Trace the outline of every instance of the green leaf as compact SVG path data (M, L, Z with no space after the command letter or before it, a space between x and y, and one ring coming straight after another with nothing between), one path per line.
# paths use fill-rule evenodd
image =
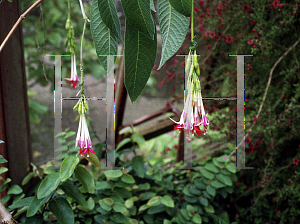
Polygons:
M49 195L49 192L51 192L55 190L58 186L61 180L60 179L60 174L57 172L50 174L45 177L45 178L41 183L38 189L37 196L38 199L41 199Z
M36 216L27 218L26 217L25 224L43 224L44 218L43 220L43 216L39 215L40 216Z
M71 137L72 136L76 134L76 132L72 131L68 132L65 136L65 138Z
M163 197L161 203L168 207L174 208L174 202L172 198L170 196L166 195L164 196Z
M119 170L110 170L104 171L105 176L110 179L113 179L121 177L123 175L122 171L118 169Z
M217 158L216 157L216 161L223 163L228 163L230 160L228 155L223 155L221 156Z
M220 170L212 163L210 163L212 162L208 163L203 167L206 169L211 172L215 173L219 173Z
M14 203L7 208L10 210L26 206L28 206L34 197L28 197L23 199L22 199Z
M211 195L214 197L216 195L216 191L215 188L209 185L206 186L206 191Z
M202 224L202 219L200 215L199 214L195 214L192 218L192 222L198 224Z
M98 156L92 153L88 154L84 154L85 159L92 163L93 165L97 167L101 167L101 163L100 162Z
M221 188L227 186L225 185L219 181L212 180L214 181L211 181L210 185L214 187L215 188Z
M162 177L163 177L161 172L156 172L154 176L157 181L162 181Z
M125 63L125 86L132 103L136 100L143 90L146 85L149 78L154 65L156 56L157 48L157 43L156 28L155 31L154 40L152 40L140 31L135 29L130 22L126 18L125 31L125 53L124 57Z
M9 162L2 155L0 155L0 163L6 163L6 162ZM2 143L0 142L0 143ZM1 140L0 140L1 141ZM3 142L3 141L2 142Z
M139 133L134 133L131 137L134 143L135 142L136 143L141 147L145 141L144 136Z
M233 162L230 162L225 165L226 169L232 173L236 173L237 171L236 163L235 165Z
M8 168L4 167L0 167L0 174L4 173L8 171Z
M165 210L165 206L161 204L160 205L152 207L148 210L147 214L152 215L152 214L156 214L162 212L166 211Z
M132 141L131 140L130 138L126 138L122 140L118 145L116 149L117 152L122 146L123 146Z
M143 205L139 207L138 212L140 212L144 211L150 207L146 204L143 204Z
M90 173L83 167L81 166L77 166L74 171L75 175L75 176L82 185L87 191L88 193L93 194L94 194L95 188L94 180Z
M124 202L126 203L124 204L127 209L128 207L128 209L132 208L134 203L132 199L128 199Z
M135 183L135 181L133 177L129 174L123 174L123 177L122 175L121 180L125 183L131 184Z
M207 198L201 196L198 198L199 201L203 206L207 206L208 205L208 201Z
M229 224L229 222L223 221L225 220L221 218L214 214L207 214L213 218L215 223L222 224Z
M116 202L113 207L113 209L114 211L122 213L127 211L126 207L122 204L118 202Z
M204 207L205 211L208 213L214 213L215 211L213 206L209 204L208 206Z
M36 173L33 172L31 172L27 174L22 181L21 185L22 183L22 187L23 186L27 184L34 175Z
M67 180L67 181L62 183L60 186L60 188L64 191L66 195L74 199L81 205L84 207L87 207L87 203L83 195L78 189L71 181Z
M113 183L112 182L102 181L97 181L96 184L95 189L98 190L111 189L113 187Z
M202 169L201 167L200 172L205 178L209 179L213 179L214 178L214 174L210 172L203 168Z
M109 29L111 33L121 41L122 41L120 25L120 22L118 17L117 12L115 5L115 1L113 0L98 0L98 5L101 18L104 23Z
M111 211L112 207L112 206L107 205L103 200L99 200L99 203L102 209L104 209L106 211Z
M150 7L152 11L156 12L156 11L153 0L150 0Z
M170 3L175 10L181 14L187 17L190 17L192 12L192 7L193 1L189 0L169 0Z
M206 188L206 185L203 183L204 182L198 179L195 179L194 182L197 188L201 189L202 190Z
M107 59L106 55L116 55L117 53L117 49L118 45L117 38L113 35L112 34L110 30L105 24L101 17L99 9L98 1L97 0L93 0L92 3L91 8L91 12L90 19L91 17L90 27L94 44L95 46L97 55L100 62L106 71L107 71Z
M220 181L228 186L232 186L232 182L229 176L223 175L224 174L220 174L216 175L216 178Z
M47 194L49 195L41 199L39 199L37 198L37 194L30 203L28 208L26 216L29 217L33 216L37 213L41 206L45 204L48 199L52 194L53 192L49 194Z
M74 214L70 205L67 200L61 197L56 197L58 198L52 199L49 203L49 208L50 210L55 216L60 223L67 224L74 224Z
M156 206L160 204L161 204L161 196L155 196L151 198L147 203L148 206L151 207Z
M12 181L11 180L10 178L7 178L3 184L1 184L0 188L0 192L1 192L6 189L8 183Z
M64 181L68 179L73 173L76 166L79 162L79 158L74 156L70 156L72 155L68 156L62 161L62 164L60 170L60 175L61 181Z
M163 66L165 62L177 52L181 46L185 38L189 25L189 18L182 15L175 10L171 5L168 0L157 0L158 18L161 35L162 45L162 51L161 55L160 64L158 68L159 70Z
M9 189L7 193L8 194L16 194L14 195L22 193L22 188L20 186L16 185L12 185Z
M155 30L156 30L154 21L151 14L150 5L150 1L148 0L121 0L123 10L126 17L126 20L130 21L131 26L135 29L143 33L144 35L152 40L154 40L154 34L156 37L156 33Z
M139 177L144 178L145 173L144 162L143 157L139 155L137 156L135 156L132 160L132 167L135 172Z

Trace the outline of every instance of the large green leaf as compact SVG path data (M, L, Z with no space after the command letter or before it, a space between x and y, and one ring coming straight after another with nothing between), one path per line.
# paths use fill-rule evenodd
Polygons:
M140 31L135 29L130 22L126 18L125 31L125 53L124 57L125 65L125 86L132 103L137 99L146 85L155 62L156 55L157 49L157 43L156 28L155 31L154 40L152 40Z
M7 193L8 194L18 194L22 193L22 188L20 186L16 185L12 185L9 189Z
M75 176L82 185L87 191L88 193L93 194L94 194L95 188L94 180L90 173L83 167L81 166L77 166L74 172L75 174Z
M174 206L174 202L172 198L170 196L166 195L164 196L163 197L161 203L168 207L169 207L173 208Z
M191 0L168 0L174 9L178 12L187 17L190 17L192 12L192 7L193 1Z
M0 157L0 163L6 163L7 161L1 154ZM4 141L0 142L1 143ZM1 140L0 139L0 141L1 141Z
M73 173L76 166L79 162L79 158L74 156L70 156L72 155L68 156L62 161L62 164L60 170L60 175L61 181L64 181L68 179Z
M7 208L10 210L26 206L29 206L30 203L34 197L29 197L22 199L14 203Z
M181 46L185 38L189 25L189 18L182 15L173 8L170 4L168 0L158 0L157 4L158 16L159 25L161 34L162 44L162 52L161 57L160 64L158 69L160 69L166 61L176 53Z
M156 33L155 30L156 30L154 21L151 14L150 5L150 1L148 0L121 0L123 10L126 17L126 20L130 21L131 26L136 29L140 31L145 35L152 40L154 40L154 34L156 37Z
M102 20L109 29L111 33L115 36L121 41L122 41L120 25L120 22L118 17L117 12L115 5L115 1L113 0L98 0L98 4L100 15L102 19Z
M87 207L87 203L83 195L74 184L70 181L66 181L60 185L60 188L64 191L66 195L74 199L81 205L84 207Z
M112 179L118 178L122 176L123 175L122 171L118 169L119 170L110 170L104 171L104 174L107 178Z
M30 217L35 215L43 204L45 204L45 203L52 194L51 192L49 195L48 193L48 196L41 199L38 199L37 196L34 197L30 203L27 211L26 217Z
M99 9L98 1L97 0L93 0L91 7L91 13L90 17L91 19L90 26L93 40L100 63L101 63L105 70L107 70L107 59L106 55L116 55L117 53L117 49L118 45L117 38L116 36L112 35L110 30L105 24L101 17Z
M46 176L46 177L41 183L38 189L37 195L37 199L42 199L42 198L47 196L51 192L55 190L58 186L61 180L60 179L60 174L57 172L50 174Z
M213 179L214 178L214 174L201 167L200 172L205 178L209 179Z
M63 224L74 224L74 214L70 205L67 200L61 197L57 197L59 198L52 199L49 203L49 207L50 211L54 214L58 221Z
M229 176L227 176L223 174L218 174L217 176L216 174L216 178L220 181L228 186L232 186L232 182Z
M44 221L42 216L40 215L38 216L37 216L26 218L25 223L26 224L42 224L43 222Z
M139 177L144 178L145 173L144 162L143 157L139 155L140 156L135 156L132 160L132 167L133 169Z

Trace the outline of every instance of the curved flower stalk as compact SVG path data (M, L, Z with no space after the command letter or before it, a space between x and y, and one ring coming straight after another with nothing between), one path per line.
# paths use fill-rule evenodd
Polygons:
M191 141L191 133L193 137L195 131L198 136L202 135L201 134L200 126L203 125L204 127L204 135L206 134L209 123L209 121L205 113L201 93L201 88L200 81L197 75L201 74L200 73L199 66L197 59L196 51L194 51L193 60L191 60L191 52L189 53L185 70L188 75L188 78L186 86L186 90L187 94L186 99L179 123L170 118L173 122L177 124L174 128L174 130L179 129L179 131L183 130L186 132L188 140Z
M89 132L86 121L85 114L88 109L89 109L87 104L86 99L83 95L73 109L75 110L77 109L80 115L79 125L76 140L75 147L80 147L80 150L79 155L83 155L86 153L88 154L87 157L89 157L89 152L90 153L96 154L95 153L92 148L92 143L90 137Z
M66 80L69 80L68 83L72 83L72 87L75 88L77 84L78 80L79 81L76 68L76 61L75 54L72 54L71 57L71 78L66 78Z

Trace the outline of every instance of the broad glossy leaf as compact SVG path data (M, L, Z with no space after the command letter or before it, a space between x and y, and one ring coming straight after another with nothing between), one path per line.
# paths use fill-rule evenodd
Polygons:
M33 172L31 172L27 174L22 181L21 185L22 183L22 185L26 185L34 175L36 173Z
M182 15L174 9L171 5L168 0L158 0L157 3L158 18L161 35L162 45L162 50L160 62L159 69L163 66L165 62L177 52L181 46L185 38L189 25L189 18Z
M9 210L18 208L26 206L28 206L34 197L28 197L23 199L22 199L14 203L8 207Z
M119 170L110 170L104 171L105 176L110 179L117 178L121 177L123 175L122 171L118 169Z
M215 188L209 185L206 186L206 191L211 195L214 197L216 195L216 191Z
M209 179L213 179L214 178L214 174L210 172L203 168L202 169L201 167L200 172L205 178Z
M213 206L209 204L208 206L204 207L205 211L209 213L214 213L215 211Z
M169 207L173 208L174 206L174 202L172 198L170 196L166 195L164 196L163 197L161 203L168 207Z
M152 11L156 12L156 11L153 0L150 0L150 7Z
M61 181L64 181L68 179L73 173L76 166L79 162L79 158L74 156L67 156L62 162L62 164L60 170L60 175Z
M118 17L117 12L115 5L115 1L113 0L98 0L98 4L100 15L102 19L102 20L109 29L111 33L121 41L122 41L120 25L120 22ZM96 0L92 0L94 1Z
M144 162L143 157L139 155L140 156L135 156L132 160L132 167L133 169L139 177L144 178L145 173Z
M52 199L49 203L49 208L50 210L55 216L60 223L67 224L74 224L74 214L70 205L67 200L61 197L56 197L58 198Z
M20 186L16 185L12 185L9 189L7 193L8 194L18 194L22 193L22 188Z
M217 176L216 174L216 178L220 181L228 186L232 186L232 182L229 176L227 176L223 174L218 174Z
M193 1L189 0L169 0L170 3L175 10L183 15L187 17L190 17L192 12L192 7Z
M132 103L136 100L143 90L149 78L154 65L156 56L157 48L157 43L156 28L155 31L154 40L152 40L140 31L134 28L132 24L126 18L125 33L125 53L124 57L125 65L125 86Z
M134 28L142 32L144 35L152 40L154 40L154 34L156 37L156 34L155 29L156 31L155 24L153 18L151 14L150 5L150 1L148 0L121 0L123 10L126 17L126 20L129 20L131 25Z
M93 40L96 50L96 52L100 62L106 71L107 69L107 59L106 55L116 55L117 53L117 49L118 45L117 38L116 36L112 35L110 30L105 24L101 17L97 0L93 0L91 7L91 11L90 20L91 18L90 26Z
M162 200L161 196L155 196L151 198L147 203L147 204L149 207L156 206L160 204L161 204L161 200Z
M43 222L44 221L42 216L40 215L38 216L37 216L26 218L25 223L26 224L42 224Z
M93 177L91 175L85 168L81 166L77 166L75 170L74 169L75 176L82 185L87 191L89 193L93 194L95 190L95 186Z
M92 163L93 165L97 167L101 167L101 163L100 162L98 156L92 153L91 152L88 156L88 154L84 154L85 159Z
M126 207L121 203L117 202L113 205L113 209L114 211L122 213L127 211Z
M60 188L64 191L66 195L74 199L81 205L84 207L87 207L87 203L83 195L74 184L70 181L66 181L60 185Z
M192 218L192 222L198 224L202 224L202 219L200 215L199 214L195 214Z
M208 205L208 201L207 198L201 196L198 198L199 201L203 206L207 206Z
M219 181L214 180L210 182L212 183L210 185L216 188L221 188L227 186Z
M131 184L135 183L135 181L133 177L129 174L123 174L123 177L122 175L121 180L125 183Z
M50 174L46 176L44 180L42 181L38 189L37 195L37 199L40 199L47 196L51 192L55 190L58 186L61 180L60 178L60 174L57 172Z
M208 163L203 167L206 169L211 172L215 173L219 173L220 170L211 162L209 163Z
M53 193L48 194L48 196L41 199L38 199L36 195L31 201L28 208L26 216L29 217L34 216L38 211L43 204L45 204L48 199L52 194Z

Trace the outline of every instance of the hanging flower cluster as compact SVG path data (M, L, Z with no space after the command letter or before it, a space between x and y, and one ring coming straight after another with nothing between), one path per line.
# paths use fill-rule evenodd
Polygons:
M92 148L92 144L89 133L85 116L86 111L89 110L86 100L85 96L82 96L78 102L74 107L73 109L78 111L78 112L80 115L79 125L76 140L75 147L80 147L80 150L79 155L84 155L86 152L88 158L90 152L95 154L95 153Z
M194 131L199 137L201 134L200 126L203 125L204 127L204 135L206 134L209 123L207 116L205 113L203 104L202 100L201 91L200 81L198 77L200 74L199 63L198 65L196 52L194 49L194 54L195 55L191 56L191 50L189 53L185 69L185 72L188 76L186 87L186 98L183 111L179 123L170 118L174 122L176 123L174 130L178 129L179 131L183 130L186 132L188 140L191 141L191 135L194 136ZM193 60L190 58L193 57Z

